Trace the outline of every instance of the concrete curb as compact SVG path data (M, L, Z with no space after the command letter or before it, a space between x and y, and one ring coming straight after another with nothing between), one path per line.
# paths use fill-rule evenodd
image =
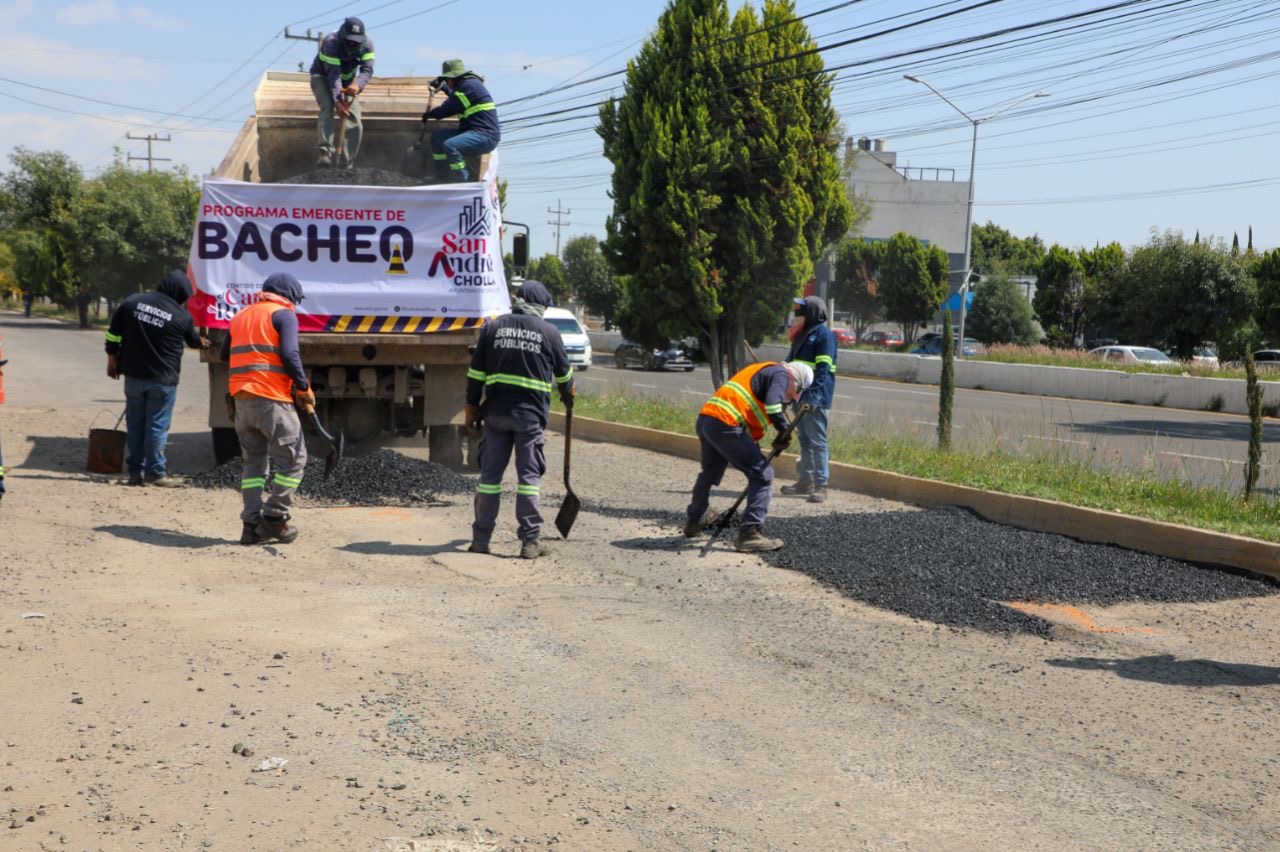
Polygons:
M922 506L961 506L991 521L1026 529L1057 533L1083 541L1113 545L1187 561L1235 567L1280 580L1280 544L1029 497L1011 495L834 462L830 465L830 487ZM575 416L573 435L584 440L613 443L694 460L701 458L697 437ZM784 477L795 477L795 456L785 454L774 462L775 472ZM553 411L549 426L563 432L564 415Z

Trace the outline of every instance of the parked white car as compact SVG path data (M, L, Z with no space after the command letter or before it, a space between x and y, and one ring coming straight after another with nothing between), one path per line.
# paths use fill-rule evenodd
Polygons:
M570 363L576 370L587 370L592 364L592 348L587 333L574 315L568 310L553 307L546 310L543 318L560 332Z
M1169 357L1159 350L1148 347L1113 345L1101 347L1092 350L1087 354L1091 356L1107 362L1133 364L1143 363L1152 364L1170 364L1174 362Z

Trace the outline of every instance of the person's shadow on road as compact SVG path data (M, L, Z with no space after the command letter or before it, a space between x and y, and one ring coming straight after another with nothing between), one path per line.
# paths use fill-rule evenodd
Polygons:
M101 532L142 543L174 548L199 549L236 543L231 540L192 535L176 531L141 526L125 525L107 525L94 528L96 532Z
M1110 671L1123 678L1172 685L1201 687L1206 686L1267 686L1280 685L1280 667L1228 663L1205 659L1178 660L1167 654L1125 659L1108 659L1085 657L1066 659L1047 659L1047 663L1055 667Z
M337 549L365 555L377 555L427 557L444 553L459 552L469 543L469 539L457 539L438 545L411 545L397 544L386 541L374 541L352 542Z

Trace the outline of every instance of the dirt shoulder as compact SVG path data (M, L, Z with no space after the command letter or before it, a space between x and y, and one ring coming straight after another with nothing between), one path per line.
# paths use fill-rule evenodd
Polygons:
M671 525L697 469L692 463L625 448L585 443L574 450L574 488L588 503L570 539L536 562L517 560L511 494L505 495L494 557L466 554L470 504L464 495L432 508L302 506L296 515L304 535L289 547L239 547L236 491L132 489L82 474L88 422L119 389L99 376L100 335L48 342L49 332L14 327L4 318L9 403L0 408L0 437L11 469L10 492L0 507L0 756L0 847L20 849L479 849L1069 848L1268 848L1280 843L1275 751L1263 726L1280 694L1276 596L1203 603L1130 603L1088 608L1086 622L1062 617L1050 638L951 629L850 600L806 576L719 548L702 558ZM181 391L172 457L178 474L210 466L198 364L190 363ZM838 493L824 513L909 512L907 507ZM811 513L809 504L775 497L777 517ZM545 504L558 506L557 477L547 477ZM559 471L560 438L551 438L548 468ZM728 478L715 500L727 503L740 481ZM274 756L287 760L281 769L253 770ZM876 557L851 548L850 561Z

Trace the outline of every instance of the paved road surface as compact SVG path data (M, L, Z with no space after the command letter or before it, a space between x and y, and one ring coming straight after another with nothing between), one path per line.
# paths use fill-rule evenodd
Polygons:
M978 449L994 446L1017 453L1047 452L1061 458L1084 460L1101 468L1155 471L1157 475L1215 487L1241 488L1249 434L1248 418L1237 415L973 390L957 389L953 412L953 436L957 446ZM864 433L917 436L922 441L932 441L937 422L938 387L843 375L838 380L836 401L832 414L832 425ZM628 391L641 395L660 396L696 410L711 392L709 371L703 364L690 373L662 373L615 369L608 347L596 350L593 368L577 377L584 392ZM1273 464L1280 441L1280 424L1270 419L1264 426L1262 492L1275 495L1280 487L1280 473Z

